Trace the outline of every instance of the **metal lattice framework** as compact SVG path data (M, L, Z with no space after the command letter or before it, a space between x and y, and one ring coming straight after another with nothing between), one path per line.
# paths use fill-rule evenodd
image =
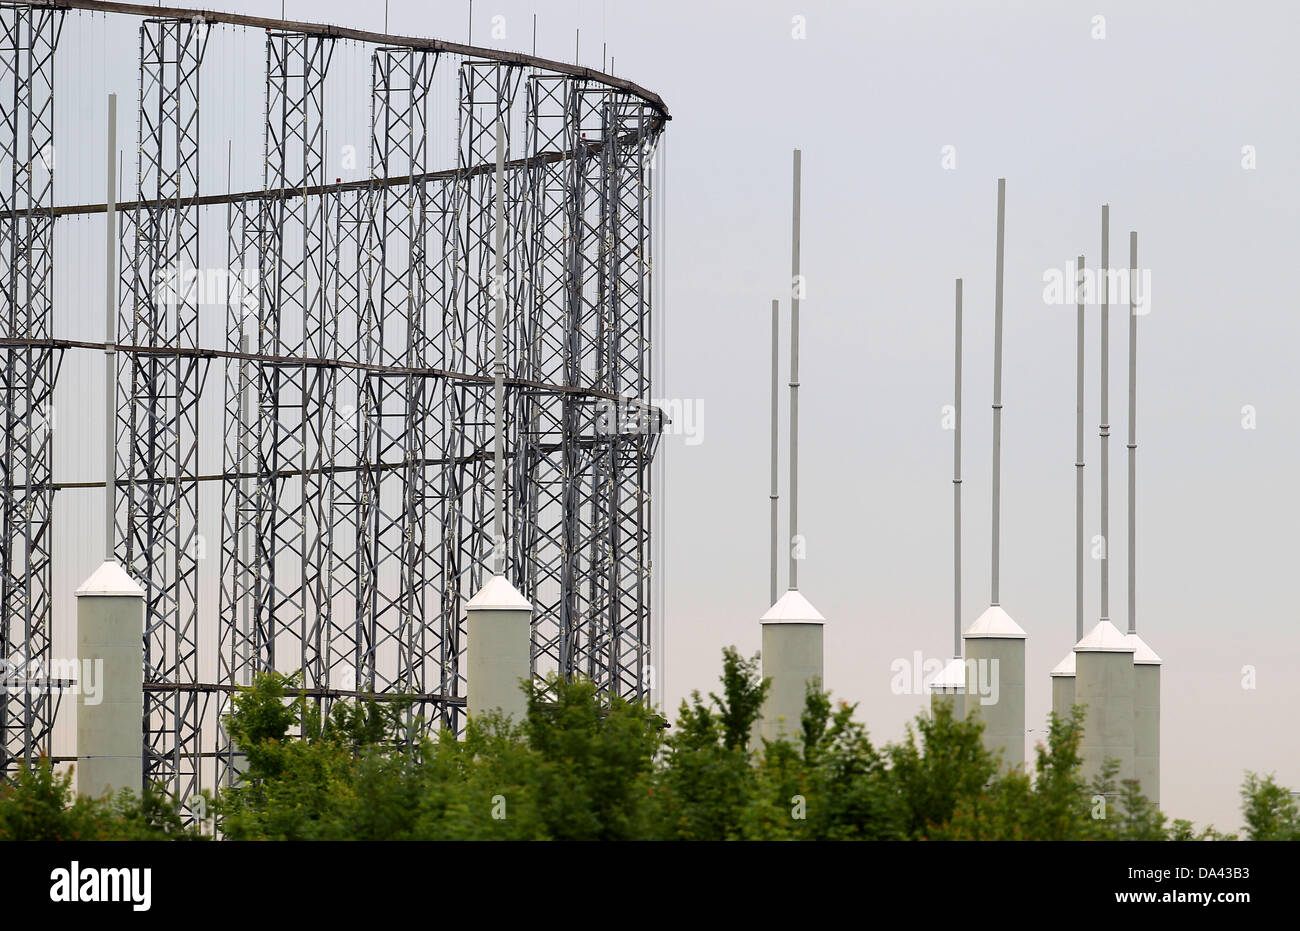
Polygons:
M144 773L181 797L233 778L234 750L220 723L233 691L262 670L293 671L322 703L357 693L413 696L412 720L457 731L464 722L465 602L486 579L495 545L505 546L505 574L534 603L533 672L588 677L605 693L644 699L650 691L651 470L663 418L652 405L651 163L668 115L659 98L623 80L530 56L316 25L88 1L68 7L140 16L136 200L119 205L118 369L116 555L146 590ZM62 352L94 346L95 332L60 341L51 330L52 230L59 217L104 211L52 204L52 171L38 157L53 141L53 70L62 12L37 5L1 5L4 120L0 128L3 319L3 652L37 661L51 650L52 445L40 413L52 396ZM201 153L226 143L200 134L200 89L212 24L253 27L265 76L262 189L225 194L199 184ZM363 181L328 179L331 69L341 39L364 46L369 66L369 171ZM491 323L494 302L496 126L505 126L506 450L506 541L493 539ZM48 690L0 696L3 769L50 748L55 705ZM219 253L230 280L252 283L212 309L184 274ZM436 112L455 113L455 163L435 153ZM221 432L219 474L202 475L199 428ZM200 515L201 483L219 482L219 515ZM203 520L220 527L216 559L204 559ZM201 418L205 394L220 394L219 415ZM199 236L224 223L224 243ZM213 572L217 603L200 595ZM223 343L205 346L201 335L219 330Z
M120 367L116 436L120 458L117 479L125 486L118 505L117 557L145 590L145 680L173 683L198 680L198 508L196 483L184 479L197 473L200 358L194 354L166 353L126 354ZM208 27L200 21L149 19L140 28L137 194L144 207L124 214L120 229L122 275L117 338L120 344L178 350L198 349L199 304L196 281L182 278L182 270L199 268L198 227L199 73ZM196 788L201 693L175 690L145 694L145 777L186 796Z
M0 300L4 300L3 335L13 341L4 347L0 375L0 437L2 481L0 507L0 658L17 686L0 689L0 765L8 771L16 760L50 752L54 710L51 691L36 684L48 669L52 640L52 435L51 408L60 352L48 343L52 335L54 55L62 21L62 12L23 6L0 8L0 199Z

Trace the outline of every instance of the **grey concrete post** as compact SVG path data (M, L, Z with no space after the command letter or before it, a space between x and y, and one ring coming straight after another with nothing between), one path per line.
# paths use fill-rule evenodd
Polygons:
M143 680L144 592L116 561L104 562L77 591L77 651L80 669L77 705L77 751L76 784L79 794L94 796L127 788L140 795L143 788ZM92 674L99 678L98 694L88 694L87 663Z
M1107 758L1115 758L1120 765L1115 777L1117 783L1134 777L1134 648L1110 621L1100 621L1074 648L1076 659L1076 702L1087 706L1080 752L1083 760L1082 775L1086 781L1096 775Z
M532 606L502 575L491 578L467 604L467 709L471 718L493 710L499 710L517 722L523 720L528 705L520 682L531 678L530 658Z
M762 618L762 676L772 680L761 713L759 732L766 740L789 739L798 743L801 733L801 719L809 683L823 688L824 618L798 591L787 592Z

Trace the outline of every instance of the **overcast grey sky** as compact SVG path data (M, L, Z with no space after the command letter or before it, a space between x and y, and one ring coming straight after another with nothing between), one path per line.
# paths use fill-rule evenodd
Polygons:
M1003 568L1002 603L1027 631L1028 726L1040 729L1051 702L1047 673L1073 641L1073 309L1043 304L1043 273L1080 253L1097 262L1101 203L1111 203L1111 257L1126 258L1128 230L1139 230L1140 264L1152 270L1151 314L1139 321L1138 619L1141 632L1164 659L1162 804L1169 814L1235 828L1242 770L1275 770L1286 784L1300 786L1300 765L1290 713L1300 695L1294 598L1297 345L1294 288L1287 282L1298 242L1296 80L1290 57L1300 24L1293 6L1281 4L966 4L746 4L746 12L690 5L660 31L647 19L628 34L672 48L672 67L633 72L664 95L676 117L671 128L670 393L707 399L706 442L670 452L670 686L678 688L706 679L724 642L757 648L756 618L766 602L766 301L781 292L788 266L789 148L804 150L804 260L801 529L809 540L800 588L826 614L826 682L840 696L857 701L876 738L894 738L925 700L890 692L892 659L947 654L950 628L950 434L940 429L940 408L951 401L951 278L966 279L965 624L988 603L991 363L996 179L1007 177ZM1112 617L1124 623L1125 313L1112 317ZM1087 535L1097 534L1097 314L1089 315ZM1098 568L1088 565L1086 617L1096 618ZM807 41L790 39L791 14L807 15ZM957 170L941 168L942 146L956 146ZM1254 405L1258 428L1242 429L1242 406ZM1095 14L1106 15L1106 39L1091 38ZM1256 689L1241 687L1245 665L1257 667ZM1245 145L1255 146L1256 170L1241 167Z
M755 653L767 597L768 307L788 290L791 148L804 152L801 526L808 548L799 587L826 616L826 679L836 696L856 702L876 741L895 740L926 699L891 691L895 659L947 656L951 648L951 433L941 429L942 406L951 403L952 278L966 280L965 624L988 604L990 419L996 178L1007 178L1002 604L1027 632L1029 738L1036 742L1051 702L1048 672L1072 645L1074 624L1074 309L1043 303L1043 274L1081 254L1098 261L1101 203L1110 203L1112 260L1126 260L1128 231L1139 230L1140 266L1151 270L1151 313L1139 321L1138 623L1143 636L1164 659L1162 805L1168 814L1231 829L1239 825L1237 790L1246 769L1270 772L1300 788L1294 710L1300 703L1300 647L1295 600L1298 433L1297 308L1292 270L1300 243L1300 88L1292 52L1300 41L1300 8L1288 3L684 2L477 2L473 42L528 51L538 9L538 54L571 60L580 26L582 63L599 68L603 41L617 72L659 93L668 105L667 381L655 395L703 403L702 443L667 438L667 703L714 684L725 644ZM1126 314L1112 315L1112 617L1125 625ZM392 0L389 31L465 40L467 4ZM1097 313L1088 316L1087 536L1097 533ZM384 5L288 0L287 17L380 29ZM134 54L104 81L134 104ZM280 3L229 0L222 9L277 16ZM1086 617L1098 612L1097 563L1088 561ZM507 38L494 41L488 24L502 14ZM956 168L942 166L944 146L955 147ZM1255 667L1255 688L1242 688L1245 666ZM1254 407L1255 429L1243 429L1244 406ZM1255 168L1243 167L1244 146L1254 146Z
M618 70L661 93L675 116L669 130L669 395L705 400L704 443L669 447L669 698L712 681L723 644L756 650L767 593L767 309L788 278L790 148L804 151L804 259L801 530L809 542L800 588L826 615L826 681L837 695L857 702L876 739L894 739L925 699L890 691L892 660L950 651L951 434L940 429L941 407L951 401L951 279L962 275L966 287L965 624L988 603L991 368L996 177L1007 177L1003 604L1028 632L1028 727L1041 729L1051 701L1048 672L1073 643L1074 309L1043 304L1043 274L1080 254L1098 262L1101 203L1111 203L1111 257L1126 259L1128 230L1139 230L1139 263L1152 271L1151 314L1139 320L1138 622L1143 635L1164 659L1162 804L1169 814L1236 828L1242 770L1276 771L1286 784L1300 787L1300 759L1290 712L1300 699L1295 573L1297 335L1295 290L1288 279L1300 241L1296 73L1289 53L1300 38L1300 14L1289 4L778 3L607 5L606 30ZM1125 625L1126 313L1112 316L1112 617ZM1089 313L1087 409L1087 536L1097 533L1098 327ZM1086 617L1098 614L1098 569L1087 565ZM792 16L806 16L807 40L791 38ZM956 146L956 170L941 167L943 146ZM1242 429L1243 405L1255 406L1256 430ZM1256 689L1242 688L1245 665L1256 667ZM1245 145L1255 146L1256 169L1242 168ZM1105 39L1093 39L1095 15L1105 15Z

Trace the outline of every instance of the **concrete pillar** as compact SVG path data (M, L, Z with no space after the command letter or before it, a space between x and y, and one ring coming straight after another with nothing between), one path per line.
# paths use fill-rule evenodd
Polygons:
M144 591L116 561L103 563L77 591L77 655L80 667L77 706L76 786L79 794L96 796L126 788L139 795L143 788L143 687ZM98 695L87 695L87 663L99 682Z
M1139 782L1143 795L1158 805L1160 796L1160 684L1162 659L1135 633L1126 634L1126 639L1134 648L1134 775Z
M470 718L498 709L518 723L525 715L528 704L520 682L530 680L531 620L532 606L502 575L491 578L467 604L467 709Z
M1076 701L1076 661L1073 648L1066 656L1050 673L1051 683L1052 711L1060 719L1067 720Z
M1025 632L999 605L992 605L981 614L964 635L966 666L966 693L965 700L967 715L979 715L985 723L984 744L991 753L1000 754L1004 768L1021 767L1025 761Z
M1080 749L1083 762L1082 775L1086 781L1096 775L1107 758L1117 759L1120 765L1115 777L1117 790L1122 780L1134 778L1134 648L1111 622L1102 620L1073 647L1076 657L1076 702L1087 707Z
M954 719L964 718L966 713L965 701L966 669L964 660L960 657L954 657L930 684L932 715L934 710L939 704L946 703L951 706Z
M823 638L824 618L797 590L787 591L762 617L762 676L772 680L761 712L759 734L770 742L784 738L798 743L801 736L801 720L808 684L812 682L823 688Z

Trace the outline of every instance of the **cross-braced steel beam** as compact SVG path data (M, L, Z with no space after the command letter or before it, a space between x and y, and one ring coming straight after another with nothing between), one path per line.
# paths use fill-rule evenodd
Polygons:
M53 398L59 352L49 347L7 347L0 356L0 561L0 668L6 681L0 691L0 776L42 753L49 753L55 707L48 681L53 633L52 596L52 468ZM63 17L62 11L23 5L0 7L0 302L0 332L7 337L47 339L52 335L53 208L54 134L54 57Z
M116 479L126 487L118 500L116 555L145 589L145 679L154 683L184 683L198 680L198 567L205 543L198 533L198 489L180 479L197 471L201 360L191 355L157 353L147 356L125 355L119 368ZM146 19L140 29L137 189L139 200L151 200L154 206L123 215L118 343L191 350L199 345L199 209L192 201L199 195L199 72L208 35L208 25L199 19ZM193 691L146 692L144 777L183 797L199 788L200 727L204 698Z

